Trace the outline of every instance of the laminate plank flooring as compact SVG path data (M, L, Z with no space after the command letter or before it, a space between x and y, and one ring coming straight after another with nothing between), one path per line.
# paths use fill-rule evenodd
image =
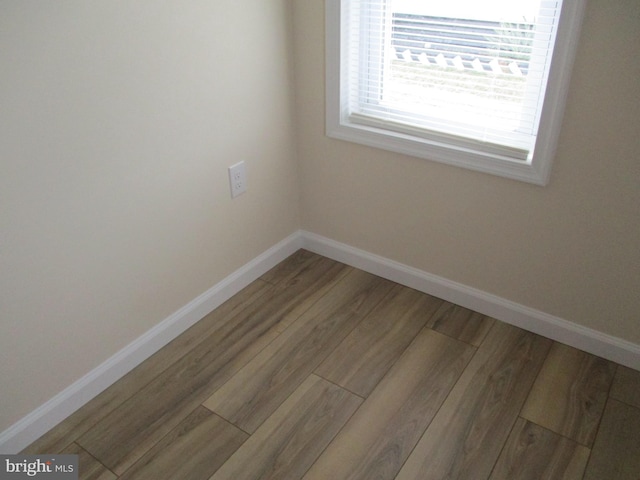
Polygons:
M257 280L251 284L193 326L81 408L24 450L25 455L39 452L58 453L77 438L92 428L96 423L114 410L197 345L218 329L226 317L234 315L257 300L260 296L270 294L275 290L273 286Z
M200 404L274 339L278 336L277 326L282 317L290 310L296 308L310 297L309 305L316 301L316 292L326 284L341 277L347 267L331 261L317 263L313 272L279 290L271 296L262 296L255 302L231 318L222 319L221 326L208 337L94 426L76 441L111 470L120 475L127 469Z
M627 480L638 480L640 476L640 410L613 399L608 400L601 424L585 474L584 480L600 480L604 479Z
M120 477L123 480L155 480L163 478L198 480L206 480L221 467L224 463L248 438L247 434L214 414L204 407L199 406L184 420Z
M362 399L351 393L314 375L309 375L305 381L254 434L221 469L216 472L211 480L233 480L254 478L280 480L291 479L299 479L315 460L361 403Z
M392 291L373 312L364 319L320 366L316 371L317 374L363 397L367 397L385 374L424 326L443 301L436 298L405 287L395 286Z
M26 454L44 451L51 453L58 453L80 435L88 431L99 420L104 417L162 372L219 328L226 318L234 316L264 295L272 295L277 291L277 287L286 288L298 282L305 281L306 273L311 269L316 270L322 258L304 250L300 250L237 294L197 323L150 358L80 409L55 428L44 435L25 450ZM325 288L330 288L331 282L317 284L318 290L312 294L317 298L322 295ZM295 317L295 311L290 311L280 317L280 322L286 323L289 317ZM325 262L321 269L332 264ZM307 303L302 303L297 308L302 308Z
M149 479L187 480L214 479L370 479L577 480L640 479L640 373L532 334L467 309L393 283L323 257L301 250L248 286L23 451L27 453L74 453L80 456L80 480Z
M565 345L554 344L523 410L522 416L535 423L576 441L588 447L592 446L615 372L615 364Z
M610 394L611 397L640 409L640 372L623 366L618 366Z
M440 480L446 478L484 480L488 478L551 345L551 341L503 323L493 324L491 330L398 475L398 480Z
M254 433L257 428L282 402L349 333L365 315L375 307L392 287L390 282L361 271L352 271L341 283L341 288L332 289L306 312L287 330L252 360L210 398L203 405L250 433Z
M79 477L84 480L117 480L117 476L112 472L107 469L98 461L78 445L74 443L65 448L59 453L78 455Z
M489 330L494 321L492 318L448 302L443 302L437 312L429 319L428 326L432 329L466 342L478 347Z
M393 479L422 435L476 350L468 345L428 329L420 332L414 341L361 407L304 478L308 480L340 479L345 480Z
M581 480L590 454L589 449L573 441L525 420L519 417L492 473L490 480L550 480L554 479L569 480Z

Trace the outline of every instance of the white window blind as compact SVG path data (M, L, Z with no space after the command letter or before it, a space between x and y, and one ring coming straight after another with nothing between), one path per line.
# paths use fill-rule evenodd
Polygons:
M339 124L359 127L364 133L389 132L391 144L410 139L440 148L453 147L457 152L486 159L531 166L538 141L558 33L561 28L562 0L372 0L327 0L329 10L334 6L339 12L338 108ZM551 96L553 101L560 101L569 75L557 75L560 82ZM580 10L573 6L574 21L565 22L576 39ZM567 61L572 50L564 48L561 54ZM328 81L334 75L329 64ZM329 85L329 97L335 94ZM328 36L333 30L328 23ZM582 0L572 0L577 6Z

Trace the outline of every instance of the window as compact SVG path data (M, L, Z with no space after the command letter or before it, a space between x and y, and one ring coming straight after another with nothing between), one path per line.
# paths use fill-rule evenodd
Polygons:
M572 61L584 6L584 0L425 0L326 0L327 100L327 135L341 139L543 185L547 183L560 128Z

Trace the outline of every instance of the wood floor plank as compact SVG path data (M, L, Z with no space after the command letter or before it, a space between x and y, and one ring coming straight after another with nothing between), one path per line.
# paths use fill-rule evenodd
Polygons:
M303 249L300 249L290 256L284 261L280 263L261 276L260 280L276 285L289 284L292 280L299 276L301 272L313 267L314 263L322 259L322 256L313 253Z
M343 264L304 250L298 250L296 253L261 277L273 284L279 289L299 288L299 282L307 282L309 278L313 279L328 263L337 269L341 269L340 274L335 276L331 282L316 282L317 289L313 292L309 292L305 302L291 303L286 311L282 311L276 327L277 332L282 332L293 322L298 318L318 299L334 287L338 281L349 273L352 269Z
M484 480L488 478L551 345L551 341L500 322L496 322L412 453L398 475L397 480L433 480L452 479Z
M244 367L220 389L203 403L206 407L247 432L253 433L304 380L318 365L381 300L392 288L392 283L358 269L345 276L337 286L326 294L271 344Z
M439 332L457 339L471 344L475 346L479 346L493 324L495 320L479 313L453 304L449 302L443 302L438 310L430 319L427 326Z
M489 480L581 480L583 476L590 453L589 449L573 441L525 420L519 417L493 471Z
M429 424L475 351L474 347L428 329L423 329L411 344L306 475L303 480L320 480L333 479L348 480L393 479Z
M118 477L87 452L78 445L74 443L61 450L60 453L78 455L78 463L79 465L78 480L116 480Z
M588 447L592 447L615 371L615 364L603 359L555 342L535 383L522 411L522 417L559 434L572 439Z
M297 480L302 476L361 403L362 399L343 389L314 375L310 375L305 381L222 467L212 476L210 480L252 480L256 479Z
M23 454L52 453L60 453L62 449L84 434L95 424L132 396L141 388L147 384L223 325L225 318L232 317L253 303L260 297L274 291L274 287L257 280L245 288L145 361L48 432L23 450Z
M152 449L121 476L119 480L144 480L173 479L206 480L247 440L248 435L203 407L199 407L165 437Z
M77 440L79 444L117 474L121 474L153 447L159 440L182 421L196 406L207 398L278 335L277 326L282 317L305 302L315 303L317 293L330 283L340 279L348 267L323 258L315 264L313 271L309 271L285 288L278 288L274 295L262 296L255 302L230 319L224 319L222 326L193 349L107 416Z
M610 395L611 397L635 407L640 408L640 371L634 370L624 366L619 365L612 385Z
M316 370L317 374L363 397L367 397L393 364L399 357L434 313L443 301L439 299L403 286L396 285L375 310L367 316L347 337L340 345Z
M585 474L584 480L638 480L640 476L640 409L628 405L610 398L607 403L600 427Z

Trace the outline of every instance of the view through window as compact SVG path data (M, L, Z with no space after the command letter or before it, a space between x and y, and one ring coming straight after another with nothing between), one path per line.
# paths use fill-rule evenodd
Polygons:
M532 152L549 65L559 5L557 1L535 0L514 1L500 0L486 0L482 2L463 0L436 1L430 0L403 0L369 1L360 2L358 48L369 53L361 56L357 75L352 84L358 91L351 108L355 121L366 123L384 120L389 128L403 130L403 126L410 126L484 142L486 148L507 148L509 156L525 161Z

